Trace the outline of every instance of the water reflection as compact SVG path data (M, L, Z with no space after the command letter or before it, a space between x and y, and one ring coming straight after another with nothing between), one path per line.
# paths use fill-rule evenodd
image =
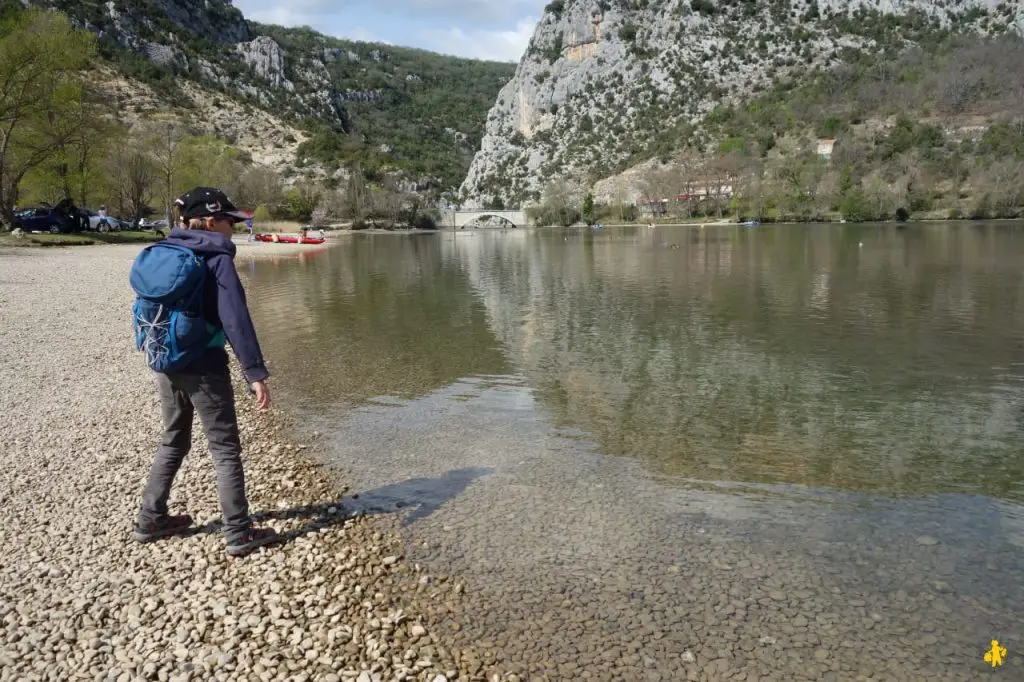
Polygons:
M286 386L297 387L293 397L302 409L359 404L383 395L413 398L438 386L446 385L469 373L504 373L508 365L487 324L486 312L462 273L441 261L441 242L432 235L368 235L301 261L294 258L262 263L248 275L254 315L275 374L285 379Z
M823 679L976 679L991 636L1020 652L1020 612L1024 599L1024 479L1022 468L1019 257L1024 233L1003 227L817 227L811 228L482 233L425 237L357 237L313 262L257 266L249 281L262 339L288 401L307 411L307 426L325 432L328 456L344 466L361 498L344 503L371 513L407 513L408 559L466 583L466 600L448 649L488 643L522 679L582 679L582 669L597 679Z
M821 226L750 229L625 229L595 234L588 231L482 232L470 235L363 236L305 262L285 261L250 273L260 329L268 329L272 363L306 408L364 403L381 396L415 399L469 376L521 372L558 426L579 428L607 454L631 457L665 478L781 484L893 493L965 491L1024 501L1024 435L1020 426L1024 391L1021 346L1024 230L1004 225L894 228L889 226Z
M606 453L637 457L660 473L716 480L780 482L892 492L921 492L964 489L1023 500L1024 452L1020 424L1022 303L1019 258L1024 248L1024 231L1003 227L815 227L750 230L640 229L596 236L586 233L480 234L476 238L446 241L487 305L491 324L515 365L523 370L557 420L592 434Z

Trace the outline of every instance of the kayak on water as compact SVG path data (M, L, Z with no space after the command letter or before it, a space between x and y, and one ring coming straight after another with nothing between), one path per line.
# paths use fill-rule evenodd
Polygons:
M299 239L296 235L272 234L261 233L254 236L257 241L290 244L299 244ZM320 238L306 237L300 243L314 245L325 243L325 239Z

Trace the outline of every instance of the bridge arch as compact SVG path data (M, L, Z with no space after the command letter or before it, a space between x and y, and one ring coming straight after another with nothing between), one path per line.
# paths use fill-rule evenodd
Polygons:
M476 223L485 218L496 218L501 220L504 225L510 225L514 227L524 227L528 225L527 217L523 210L502 210L481 209L477 210L448 210L442 211L442 227L453 229L459 229L472 226L477 227Z
M510 227L515 228L519 226L513 220L499 212L487 213L489 212L481 212L479 215L469 220L462 225L460 229L471 228L476 228L480 227L479 223L485 220L494 218L502 222L502 227Z

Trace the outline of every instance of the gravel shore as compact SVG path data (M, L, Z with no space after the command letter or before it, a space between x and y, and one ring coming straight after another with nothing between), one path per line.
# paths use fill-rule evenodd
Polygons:
M343 508L341 485L316 464L317 442L293 443L287 437L288 418L279 411L256 414L247 396L238 401L251 506L258 519L289 535L290 542L237 561L227 558L217 526L219 511L211 462L198 427L194 451L179 474L171 501L172 513L191 512L200 530L192 536L142 546L131 541L131 527L160 428L154 380L130 342L130 294L126 275L139 246L0 251L0 352L3 356L0 443L0 680L258 679L263 680L460 680L501 678L469 649L448 650L433 636L433 622L457 612L461 586L426 574L401 558L401 542L391 519L347 516Z

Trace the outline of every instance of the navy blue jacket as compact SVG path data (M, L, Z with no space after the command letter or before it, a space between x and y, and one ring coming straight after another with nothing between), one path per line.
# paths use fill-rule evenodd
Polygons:
M251 318L247 307L246 296L233 261L237 249L232 240L220 234L199 230L174 229L167 238L166 242L187 247L203 258L211 276L207 277L204 295L204 314L208 322L215 327L223 330L242 366L246 380L250 383L269 377ZM188 373L228 373L228 357L224 348L208 348L201 357L183 370Z

